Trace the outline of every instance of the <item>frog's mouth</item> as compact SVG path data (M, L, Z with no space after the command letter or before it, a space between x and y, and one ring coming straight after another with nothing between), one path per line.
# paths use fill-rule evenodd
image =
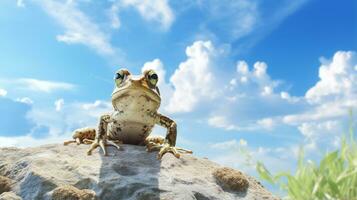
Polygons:
M128 99L132 102L139 101L139 99L145 99L146 102L150 102L155 104L159 106L161 101L161 100L160 96L150 89L147 88L143 86L134 84L133 84L128 85L128 86L120 88L116 88L113 92L112 97L112 103L114 107L115 108L116 108L116 104L120 104L124 99Z

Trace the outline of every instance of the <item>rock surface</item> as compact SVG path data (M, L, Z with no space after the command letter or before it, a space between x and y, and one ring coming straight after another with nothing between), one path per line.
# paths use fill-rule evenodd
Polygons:
M25 149L5 148L0 149L0 174L13 180L12 192L3 193L0 196L9 195L15 199L17 195L26 200L37 199L52 199L58 189L74 186L73 191L86 191L95 192L96 198L105 200L118 199L168 199L195 199L199 200L218 199L277 199L265 189L253 177L245 176L249 183L248 189L243 191L237 190L229 190L222 186L213 176L213 172L222 166L208 160L195 157L191 155L183 155L179 160L170 154L165 154L161 161L156 159L157 152L147 153L143 146L123 145L121 151L108 147L109 157L102 156L102 152L94 151L92 156L87 156L86 152L89 146L85 145L73 145L65 146L58 144ZM66 198L70 199L86 199L84 198Z

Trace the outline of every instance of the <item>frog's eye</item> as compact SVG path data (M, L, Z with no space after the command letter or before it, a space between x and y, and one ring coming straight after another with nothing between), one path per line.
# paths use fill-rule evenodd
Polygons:
M127 75L126 71L124 70L121 70L117 71L114 78L115 80L115 82L118 88L120 85L121 84L122 84L124 80Z
M157 85L158 81L158 76L153 70L149 70L151 71L147 72L147 81L150 87L155 87Z

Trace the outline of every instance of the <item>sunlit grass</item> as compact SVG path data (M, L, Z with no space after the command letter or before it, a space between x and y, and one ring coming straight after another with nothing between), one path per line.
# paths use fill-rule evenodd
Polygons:
M258 161L256 168L259 175L262 179L274 185L278 185L288 195L283 199L305 200L324 199L353 200L357 199L357 144L354 138L354 128L351 120L349 132L349 136L344 136L341 143L340 149L326 153L318 165L312 161L305 161L304 156L304 150L302 147L300 150L297 169L294 175L288 172L282 172L272 175L262 163Z

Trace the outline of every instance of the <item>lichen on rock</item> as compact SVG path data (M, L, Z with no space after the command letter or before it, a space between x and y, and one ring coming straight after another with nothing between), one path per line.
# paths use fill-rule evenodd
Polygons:
M225 167L221 168L219 168L214 171L213 174L219 184L223 186L223 188L243 192L241 191L246 191L249 186L249 182L246 177L243 173L237 170L231 168Z
M52 200L94 200L96 199L95 192L91 190L87 189L85 189L81 190L73 186L69 185L65 185L63 186L57 187L57 188L53 190L52 196Z

